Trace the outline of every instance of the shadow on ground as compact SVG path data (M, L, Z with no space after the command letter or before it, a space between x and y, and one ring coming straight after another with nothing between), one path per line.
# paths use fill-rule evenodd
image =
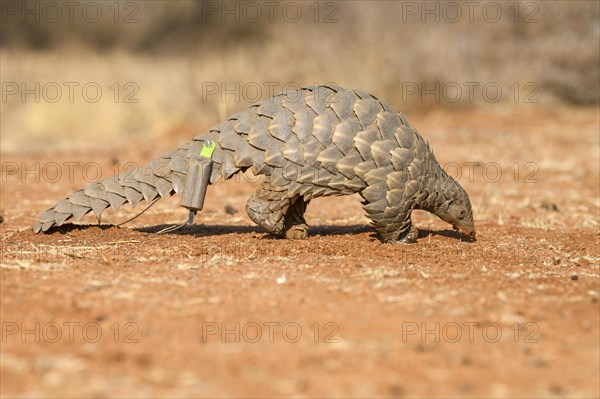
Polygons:
M266 238L276 239L277 237L270 235L259 227L253 226L210 225L202 224L196 224L192 225L186 225L176 230L163 233L165 234L205 236L232 234L264 234ZM310 236L323 236L360 234L374 231L371 227L367 225L332 226L326 225L319 225L317 226L311 226L309 232ZM134 230L147 233L157 233L172 226L167 224L136 228Z
M161 234L202 237L226 235L231 234L263 234L265 239L277 239L280 238L267 233L259 227L252 226L213 225L201 224L185 225L171 231L165 231L166 229L178 227L176 225L164 224L134 228L130 230L146 233L155 234L162 232ZM326 236L355 235L367 233L372 233L369 237L381 240L381 238L374 230L372 226L359 224L345 226L325 225L310 226L309 236ZM86 225L66 224L66 225L51 228L47 233L51 233L56 232L62 234L66 234L75 231L84 231L91 228L97 228L103 231L107 231L115 229L122 229L114 225L104 225L92 224ZM466 238L461 236L457 231L451 230L441 230L437 231L433 230L419 229L419 234L418 239L422 239L430 236L440 236L464 241L468 241Z

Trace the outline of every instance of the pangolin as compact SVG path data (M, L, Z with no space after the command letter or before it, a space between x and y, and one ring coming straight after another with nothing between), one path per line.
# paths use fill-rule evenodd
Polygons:
M252 105L171 152L165 154L145 165L90 185L73 193L42 214L33 232L47 231L53 226L60 226L72 217L79 219L92 210L98 215L109 206L117 210L128 201L133 207L143 199L148 202L182 192L191 156L200 152L205 142L215 144L210 184L248 170L257 176L266 176L258 189L247 201L246 210L251 220L274 235L299 239L308 237L308 227L304 218L306 207L313 198L359 193L366 214L385 242L411 243L416 241L418 232L411 222L411 212L416 209L429 211L450 224L469 240L474 240L476 235L469 196L459 184L441 168L428 144L400 113L395 112L389 104L361 91L329 86L311 86L280 94Z

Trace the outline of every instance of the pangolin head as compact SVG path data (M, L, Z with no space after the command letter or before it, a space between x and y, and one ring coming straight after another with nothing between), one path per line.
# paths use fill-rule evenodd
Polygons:
M451 181L443 192L443 201L438 202L439 205L433 209L433 213L448 223L452 225L454 229L471 241L476 241L476 231L473 219L473 215L471 203L468 195L464 189L454 180L450 177Z

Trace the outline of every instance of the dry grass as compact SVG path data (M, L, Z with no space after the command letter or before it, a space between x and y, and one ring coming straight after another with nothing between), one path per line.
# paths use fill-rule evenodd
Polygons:
M430 88L456 83L464 90L458 104L472 106L465 82L478 82L472 103L488 105L479 89L486 83L496 82L503 91L500 104L515 104L514 81L519 87L518 107L551 107L560 101L579 104L598 104L600 19L598 2L540 2L534 16L537 23L524 23L530 2L520 2L520 23L514 23L514 3L502 3L502 19L495 23L487 22L478 11L472 23L465 16L455 23L439 22L422 22L418 16L407 15L406 2L386 2L382 8L358 1L340 3L334 16L339 22L328 24L313 22L311 3L302 3L304 17L297 23L290 23L277 16L272 24L265 17L258 24L226 22L215 16L202 23L202 2L151 2L139 3L138 24L114 24L109 17L96 24L83 23L65 24L21 24L13 19L2 25L1 70L3 83L23 83L29 88L54 82L62 86L63 96L55 104L44 99L43 93L39 103L29 94L23 102L18 94L9 96L1 104L2 150L6 151L80 144L101 144L108 137L140 138L171 132L186 137L209 126L258 98L268 98L270 81L278 92L291 82L298 85L331 82L368 91L390 102L398 109L455 105L442 97L438 104L433 95L407 94L407 84ZM86 102L80 90L89 82L98 83L104 94L97 103ZM224 102L219 94L205 96L208 83L237 92L225 96ZM131 81L140 89L134 96L138 103L124 103L124 96L132 91L123 86ZM534 104L523 103L533 86L524 87L530 81L540 90L534 96L540 103ZM65 82L78 82L73 101L69 102ZM114 82L120 85L119 100L114 102Z

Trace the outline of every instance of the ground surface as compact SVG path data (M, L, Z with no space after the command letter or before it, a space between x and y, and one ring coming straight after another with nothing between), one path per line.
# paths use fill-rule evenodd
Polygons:
M439 159L471 194L478 233L477 243L462 242L449 226L424 212L414 216L421 235L417 245L383 245L368 225L356 196L314 200L307 214L312 236L306 241L272 240L252 224L242 209L256 185L242 180L211 186L206 208L193 225L171 234L152 234L165 226L186 220L177 198L165 199L125 227L97 227L93 217L86 217L81 226L66 225L48 235L34 235L30 229L39 215L56 201L100 174L107 177L131 162L144 163L186 139L177 134L141 143L110 143L109 148L2 154L1 231L2 240L1 295L2 347L0 367L1 394L5 397L58 396L324 396L459 396L600 397L599 340L599 206L598 111L577 109L549 110L498 108L493 110L433 111L408 118L431 143ZM123 222L144 207L104 213L103 224Z

